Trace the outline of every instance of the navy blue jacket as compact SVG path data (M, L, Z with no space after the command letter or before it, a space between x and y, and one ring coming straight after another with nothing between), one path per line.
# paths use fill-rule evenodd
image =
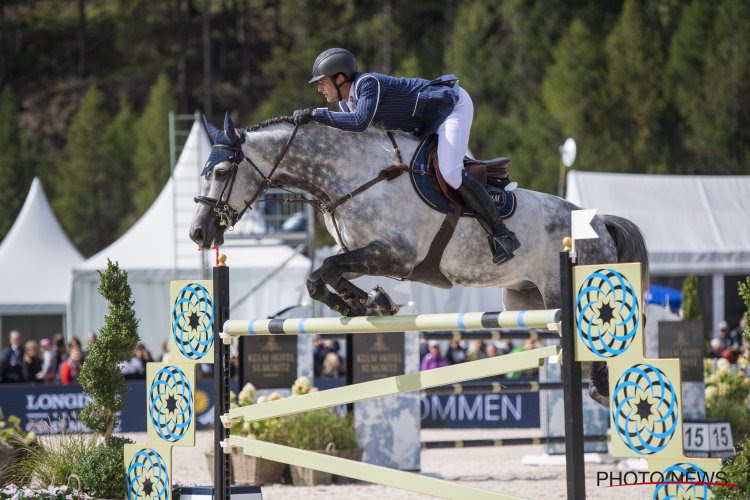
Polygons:
M316 108L313 119L317 122L348 131L361 132L365 130L372 124L391 130L402 130L418 136L426 136L434 133L453 110L458 99L458 78L454 75L444 75L432 81L420 78L401 78L375 73L357 73L350 89L350 99L355 103L355 110L351 111L344 100L339 103L342 112L332 112L325 108Z

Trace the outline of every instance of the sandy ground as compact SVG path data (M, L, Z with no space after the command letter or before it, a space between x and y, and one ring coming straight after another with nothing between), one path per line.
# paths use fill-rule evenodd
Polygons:
M543 451L543 446L512 446L501 448L486 447L478 448L422 450L421 457L423 474L505 494L538 500L566 498L565 465L551 466L534 466L522 465L521 458L527 455L540 455ZM307 500L336 498L357 499L419 499L428 497L388 487L363 483L312 487L297 487L290 485L270 485L262 487L263 500L289 499L294 500ZM213 435L211 431L197 432L195 448L175 447L173 453L173 480L182 484L207 485L212 482L203 453L212 446ZM613 462L598 464L586 464L586 487L587 499L630 499L651 498L653 490L650 486L608 488L596 485L596 471L617 471L617 463ZM535 435L533 430L502 430L465 429L461 430L422 430L422 440L443 440L520 437ZM145 442L145 433L125 434L138 442Z

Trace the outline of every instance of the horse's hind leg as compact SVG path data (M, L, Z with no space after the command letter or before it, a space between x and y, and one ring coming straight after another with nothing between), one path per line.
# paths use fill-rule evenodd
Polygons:
M315 290L318 295L323 295L320 283L329 295L324 298L339 304L344 303L344 308L334 309L346 316L354 316L368 314L391 315L397 312L398 308L383 290L379 287L369 294L364 291L342 276L346 274L373 275L402 275L404 270L400 268L399 259L394 258L387 245L380 242L374 242L364 247L330 257L324 260L322 266L311 274L308 280L308 288L311 292L312 297L327 304L326 300L322 300L312 294L311 284L315 284ZM325 285L326 284L333 288L339 295L332 294ZM331 296L335 297L339 300L333 300Z

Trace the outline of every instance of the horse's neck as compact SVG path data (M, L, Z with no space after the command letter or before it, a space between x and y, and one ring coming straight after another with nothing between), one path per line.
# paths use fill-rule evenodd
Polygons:
M322 199L333 200L345 195L376 176L387 166L398 162L390 141L382 131L374 130L362 133L349 133L316 124L300 127L294 140L273 176L274 180L279 184L300 189ZM247 134L248 138L245 144L245 152L267 176L270 172L274 162L285 146L291 135L292 128L287 125L278 125ZM414 140L401 140L399 144L404 161L408 162L416 145Z

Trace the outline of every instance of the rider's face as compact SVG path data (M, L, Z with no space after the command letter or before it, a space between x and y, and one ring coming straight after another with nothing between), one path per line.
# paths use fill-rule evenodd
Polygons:
M317 81L317 91L323 95L328 103L333 103L338 102L338 95L335 87L331 78L326 76Z

